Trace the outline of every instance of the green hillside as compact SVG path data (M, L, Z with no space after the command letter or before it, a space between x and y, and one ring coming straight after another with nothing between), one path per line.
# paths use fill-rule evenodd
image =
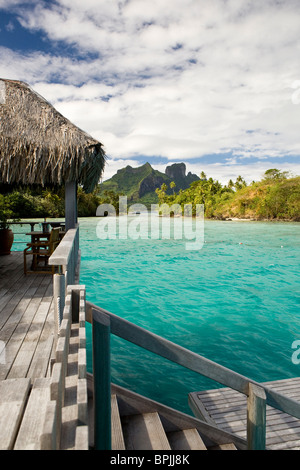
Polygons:
M257 182L253 182L249 185L239 176L234 184L231 180L226 186L224 186L211 178L206 178L191 184L189 188L171 196L167 195L166 191L162 188L157 192L161 203L165 202L170 205L175 204L180 204L182 208L187 204L193 204L194 208L199 204L204 204L205 216L209 218L223 219L238 218L261 220L283 220L300 221L300 177L288 177L287 172L281 172L276 169L271 169L266 171L261 181Z
M300 177L293 178L271 179L265 178L261 181L241 189L234 194L229 200L224 203L220 203L216 209L215 215L227 218L233 217L254 219L259 220L289 220L300 221Z
M114 193L126 195L129 202L139 202L148 206L152 203L158 203L158 198L155 190L165 184L168 186L167 193L171 194L173 192L169 185L174 181L176 190L185 189L194 181L200 179L195 175L190 174L192 173L185 174L186 169L183 163L172 165L166 168L168 175L152 168L151 164L147 163L137 168L133 168L129 166L119 170L113 177L105 181L98 186L98 194L101 196L108 192L113 191Z

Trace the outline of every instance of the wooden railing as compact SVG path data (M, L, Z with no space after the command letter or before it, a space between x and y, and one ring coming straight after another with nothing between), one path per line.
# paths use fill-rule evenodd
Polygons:
M110 429L110 365L109 336L113 334L180 365L244 394L248 397L247 430L247 441L248 449L265 450L266 436L266 404L300 419L300 403L246 377L178 345L115 315L87 301L87 307L86 320L93 325L93 337L94 379L95 385L97 417L95 423L95 432L99 437L102 433L103 426L106 430ZM107 448L108 442L100 442L101 448ZM97 434L97 421L99 430ZM97 396L102 398L97 400Z
M76 228L68 230L60 243L49 259L49 265L58 267L58 274L54 274L53 279L54 315L55 313L56 334L58 334L63 314L65 303L65 299L67 290L67 286L78 284L78 277L80 260L79 239L79 225Z

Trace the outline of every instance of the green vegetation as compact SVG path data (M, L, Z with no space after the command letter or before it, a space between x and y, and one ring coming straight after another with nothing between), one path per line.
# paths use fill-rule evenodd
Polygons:
M265 177L259 182L254 182L250 185L236 192L228 201L219 204L216 210L215 216L246 218L260 220L287 220L300 221L300 177L289 178L283 174L281 177L276 176L271 179L266 171Z
M231 218L242 218L260 220L283 220L300 221L300 177L289 177L288 172L282 172L276 169L270 169L265 172L261 181L247 185L243 178L239 176L234 183L231 179L226 186L212 178L208 178L202 171L199 179L192 182L186 190L178 188L177 183L162 173L158 175L154 173L154 177L166 176L160 180L160 185L156 188L158 180L152 185L153 170L148 163L136 171L129 167L119 171L116 187L111 186L112 178L109 185L101 184L92 193L86 194L80 186L78 190L78 213L80 217L96 216L97 207L101 204L113 204L118 214L119 195L127 195L129 204L136 202L142 203L148 207L153 203L172 205L177 203L183 209L185 204L191 204L195 213L196 204L204 204L206 218L224 219ZM7 219L52 217L53 218L64 217L64 187L15 187L1 186L0 191L0 229L8 226ZM142 184L153 190L145 191L139 198L134 187L133 180L139 188ZM130 181L126 183L126 174L130 176Z
M271 169L266 171L260 182L253 182L248 186L243 178L239 176L234 184L230 179L227 185L223 186L217 181L211 178L207 179L205 174L201 174L202 179L191 184L189 188L176 194L168 195L166 191L166 185L162 185L161 188L156 191L161 204L165 203L169 205L178 204L183 208L185 204L192 204L194 213L196 204L204 204L205 217L218 219L235 218L242 218L260 220L287 220L300 221L300 177L289 177L287 172L281 172L276 169Z
M11 188L2 186L0 189L0 228L4 228L4 224L8 225L7 219L34 218L43 218L47 217L54 218L64 217L64 187L57 188L53 187L44 188L40 187L19 187ZM118 203L119 195L110 191L105 191L100 197L97 187L93 192L88 194L83 191L82 187L78 187L78 213L79 217L84 217L95 216L98 205L104 203L114 205L118 210Z

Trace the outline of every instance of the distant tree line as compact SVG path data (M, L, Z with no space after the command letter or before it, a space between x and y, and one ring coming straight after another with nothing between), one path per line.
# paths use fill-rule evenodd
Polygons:
M166 203L170 206L176 204L180 205L183 213L184 205L191 203L195 214L197 204L203 204L206 218L224 219L233 217L238 218L248 218L260 220L264 219L271 220L291 220L300 221L300 177L290 177L288 172L275 169L270 169L265 172L261 181L257 182L253 181L249 184L239 175L234 183L231 179L226 185L222 185L219 181L207 177L203 171L200 175L200 180L192 183L188 189L176 193L174 183L169 186L173 188L173 194L167 195L167 187L165 183L156 191L160 204Z
M13 188L3 185L0 189L0 211L5 211L7 215L13 218L45 218L43 217L57 218L64 217L65 213L65 209L64 205L65 195L64 187L27 187L18 186ZM86 217L95 216L98 205L108 203L118 207L119 196L112 191L105 191L100 198L97 187L92 193L86 194L81 187L78 187L78 213L79 217Z
M249 184L239 175L235 182L231 180L225 185L201 172L199 181L192 182L188 189L176 191L176 186L175 182L170 182L171 195L165 183L156 190L157 199L159 204L179 204L183 210L185 204L191 204L195 211L196 204L204 204L205 217L220 219L233 217L242 218L290 220L300 221L300 177L291 177L288 172L272 169L268 169L264 174L261 181ZM56 218L64 217L64 187L44 187L0 186L0 215L5 213L13 218L41 218L45 217ZM106 191L100 194L100 185L92 193L86 194L80 186L78 190L78 217L86 217L95 216L97 208L100 204L112 204L118 214L119 194L113 191Z

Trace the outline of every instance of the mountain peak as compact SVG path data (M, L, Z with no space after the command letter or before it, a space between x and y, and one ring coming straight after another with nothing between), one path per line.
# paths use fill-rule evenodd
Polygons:
M176 163L171 165L166 168L165 173L153 169L150 163L147 162L139 167L134 168L129 165L122 169L119 169L113 177L100 184L100 193L106 191L113 191L117 193L121 193L127 196L129 202L156 203L157 201L157 197L155 190L160 187L164 182L168 187L173 180L176 186L176 191L187 188L194 181L199 180L198 176L190 173L186 176L186 165L183 163Z

